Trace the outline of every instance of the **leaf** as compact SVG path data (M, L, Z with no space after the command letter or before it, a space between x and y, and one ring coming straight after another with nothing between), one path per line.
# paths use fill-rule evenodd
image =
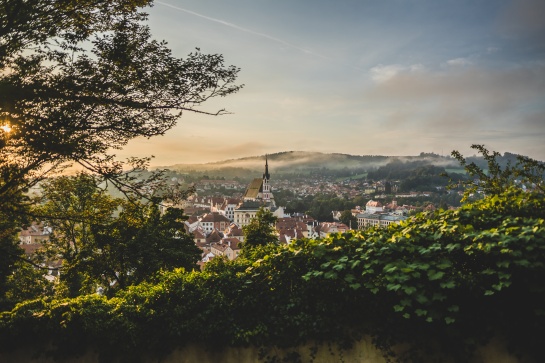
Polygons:
M415 312L418 316L423 316L427 315L428 311L423 309L416 309Z
M447 281L449 282L444 282L439 285L443 288L450 289L451 289L455 287L455 282L453 281Z
M451 317L445 317L445 320L446 324L451 324L455 322L457 320Z
M445 273L441 271L429 270L428 273L428 277L430 281L432 281L440 279L443 277Z
M417 301L421 304L423 304L429 301L427 297L426 296L422 294L418 294L416 297L416 301Z
M455 305L451 305L453 306L450 306L447 310L451 312L458 312L459 310L459 306Z
M396 291L400 289L401 287L401 285L399 284L388 284L387 286L387 290L392 291Z
M384 271L386 273L390 273L395 271L399 267L395 266L393 266L387 267L390 265L386 265L388 266L385 266Z

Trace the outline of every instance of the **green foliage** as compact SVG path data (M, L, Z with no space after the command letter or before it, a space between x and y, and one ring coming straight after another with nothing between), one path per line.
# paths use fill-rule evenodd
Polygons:
M353 216L351 210L346 210L341 213L340 220L343 223L347 226L351 227L351 229L358 229L358 224L357 217Z
M543 182L545 174L545 163L520 155L516 156L517 163L513 166L509 159L503 164L501 154L495 151L490 152L484 145L475 144L470 147L478 151L486 162L486 168L479 167L475 161L469 162L457 151L452 151L452 156L458 160L465 169L470 179L464 183L466 188L463 200L467 200L470 195L475 193L480 190L487 194L500 194L510 187L516 184L523 185L527 184L530 189L536 188L543 192L545 189ZM506 156L513 156L510 154L506 153Z
M442 186L446 185L446 180L439 178L440 174L445 172L445 168L441 166L432 165L432 161L425 160L407 161L404 162L398 159L394 159L387 164L369 172L367 178L373 180L403 180L402 189L405 190L411 190L416 186L421 185L425 185L429 188L435 186ZM442 160L444 164L447 160Z
M113 219L111 223L99 225L93 225L92 230L96 245L96 250L90 260L89 272L97 279L103 278L103 285L107 291L110 282L116 282L116 288L123 288L143 281L162 269L167 270L181 267L190 271L196 268L196 263L200 257L201 251L194 243L192 238L185 231L183 222L186 218L183 214L183 210L169 207L163 216L155 204L142 205L124 201L119 215Z
M47 180L42 186L41 204L34 208L34 214L53 230L48 242L43 243L42 252L37 256L44 262L61 259L63 263L61 278L62 283L66 286L69 296L76 296L80 294L93 292L96 288L96 282L89 278L88 272L90 261L97 248L91 226L109 223L120 204L121 200L112 198L104 190L97 187L99 181L97 177L83 173L74 176L64 176Z
M365 205L366 201L360 198L351 201L343 198L340 198L335 195L321 193L313 196L309 195L301 200L287 204L287 210L293 210L306 213L319 221L332 221L333 217L331 212L335 210L345 210L353 208L355 203L362 202L358 205Z
M10 276L16 268L18 260L22 258L23 253L22 249L19 248L17 239L14 236L16 230L12 226L3 230L1 228L6 225L8 221L0 220L0 309L4 309L6 307L11 305L12 296L6 296L11 289Z
M421 361L418 354L437 353L458 361L468 361L473 349L495 335L504 338L510 349L537 360L542 354L541 340L545 334L545 288L542 277L545 269L545 196L538 193L525 193L515 187L464 206L460 210L417 215L406 223L388 228L334 235L321 240L301 239L289 245L266 244L249 249L235 262L216 258L202 273L179 270L159 273L154 280L130 287L110 299L90 295L68 300L38 301L22 303L12 311L0 314L1 349L6 350L26 338L36 342L36 350L48 346L61 355L73 354L68 347L84 344L97 348L103 355L114 356L128 361L144 354L168 353L172 348L191 342L214 341L216 345L295 346L309 341L338 343L345 347L365 334L373 336L375 345L387 354L396 343L410 343L412 361Z
M147 160L130 159L126 164L117 161L111 151L122 147L135 137L150 137L163 134L174 126L184 111L215 115L224 114L224 110L206 112L199 107L210 98L225 96L238 91L242 87L234 84L239 68L224 65L223 56L203 54L198 49L183 59L175 57L164 42L153 40L145 23L147 16L138 10L153 3L149 0L71 0L61 1L39 0L3 0L0 10L0 126L9 126L10 132L0 129L0 220L6 219L20 226L27 222L29 200L24 195L41 181L59 171L68 163L76 163L89 172L101 175L125 193L141 194L157 189L153 184L143 188L144 184L157 181L156 175L145 181L129 175L131 170L141 170ZM6 229L0 224L0 237L10 233L14 236L12 227ZM10 243L1 238L0 243ZM3 266L12 266L10 261Z
M24 262L20 259L18 260L13 272L7 277L7 290L5 294L6 300L13 304L16 303L45 297L46 296L53 296L54 287L53 283L47 280L45 276L47 269L36 268L34 265Z
M109 294L111 287L115 290L143 281L162 269L185 268L189 270L193 269L200 256L200 250L195 245L191 237L185 232L183 210L174 208L167 209L165 213L161 214L156 204L110 197L105 190L98 186L100 179L90 175L82 173L75 176L65 176L49 180L43 185L42 204L35 208L35 213L54 230L49 240L43 243L40 262L59 259L63 262L60 278L62 288L57 289L73 297L82 294L94 292L99 284Z
M261 207L257 212L255 217L251 220L249 224L242 227L245 239L243 246L245 247L264 245L271 243L278 243L278 237L274 226L277 219L272 213L271 211L263 207Z

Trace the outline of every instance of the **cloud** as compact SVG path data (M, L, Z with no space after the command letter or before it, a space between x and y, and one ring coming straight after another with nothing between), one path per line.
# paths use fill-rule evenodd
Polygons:
M370 69L370 74L373 81L377 83L381 83L386 82L403 72L416 72L421 71L425 68L420 64L414 64L409 66L405 66L398 64L384 65L380 64Z
M449 142L478 143L484 140L501 140L506 145L519 147L519 149L506 149L514 152L535 149L532 143L543 143L539 139L545 136L545 65L532 65L532 66L493 70L474 67L452 67L442 71L412 72L408 70L399 70L385 82L377 83L372 89L365 93L365 101L380 108L381 117L368 127L374 128L373 132L377 135L385 131L394 129L399 132L398 137L414 141L428 138ZM523 138L530 141L521 148Z
M467 58L457 58L449 60L445 63L449 66L466 66L472 64L472 62Z
M496 70L485 69L477 67L455 68L440 72L424 71L416 72L409 70L398 70L388 77L388 82L378 83L373 89L371 93L378 96L406 100L454 99L469 101L474 100L482 101L493 98L505 98L515 101L522 101L538 98L543 99L545 90L545 64L535 64L530 66Z

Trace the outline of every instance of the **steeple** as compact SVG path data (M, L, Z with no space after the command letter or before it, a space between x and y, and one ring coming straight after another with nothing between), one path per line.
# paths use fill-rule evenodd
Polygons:
M270 175L268 171L268 156L266 153L266 160L265 169L265 173L263 175L263 179L267 179L268 180L270 179Z

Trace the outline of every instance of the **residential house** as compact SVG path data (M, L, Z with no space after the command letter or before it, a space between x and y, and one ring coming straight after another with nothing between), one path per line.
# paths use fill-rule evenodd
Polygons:
M205 233L211 233L215 229L222 231L226 229L230 225L231 221L226 217L217 212L212 212L207 214L200 220L200 224L202 228Z
M224 238L219 242L211 244L211 252L216 256L224 256L231 260L236 259L239 255L241 250L239 245L240 241L236 238Z
M344 233L348 231L349 227L342 223L336 222L322 222L320 224L319 237L322 238L326 237L333 233Z
M20 244L38 244L49 240L50 234L52 233L52 229L50 227L46 227L42 224L33 223L28 227L20 231L19 234L19 238Z

